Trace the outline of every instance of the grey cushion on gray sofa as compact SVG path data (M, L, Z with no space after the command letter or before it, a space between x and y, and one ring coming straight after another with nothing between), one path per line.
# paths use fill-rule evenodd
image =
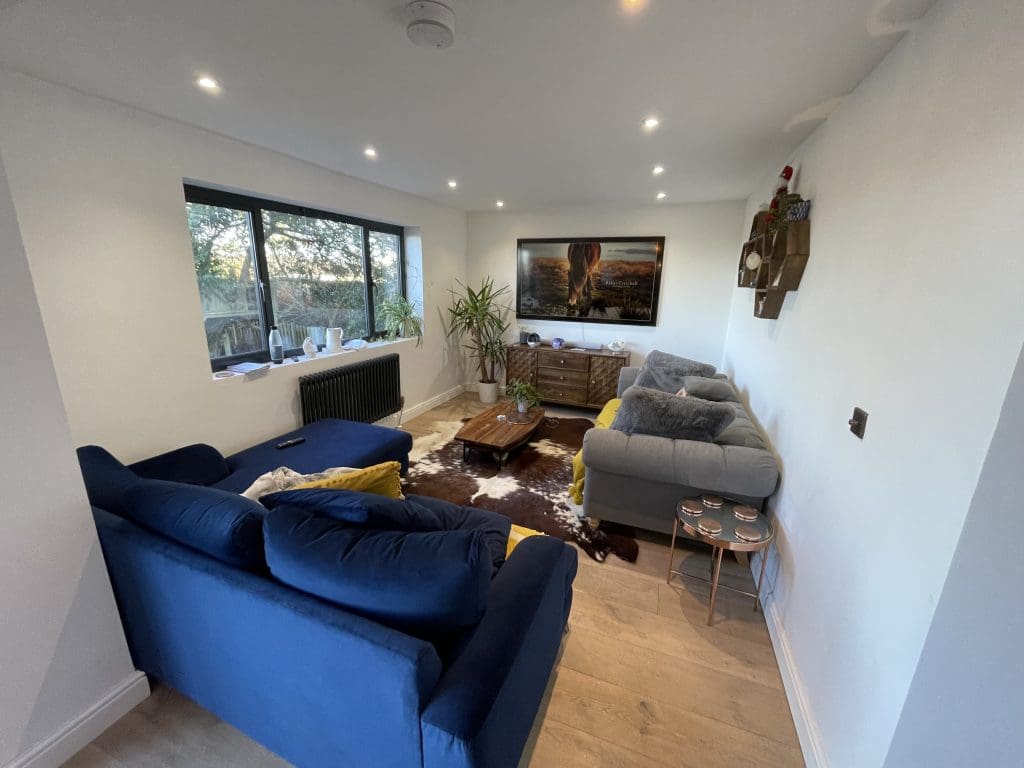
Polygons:
M767 445L760 432L750 418L747 412L740 403L728 403L734 408L735 416L734 420L715 438L714 442L720 445L736 446L767 450Z
M647 357L635 381L635 385L674 394L682 388L685 377L694 375L708 377L714 376L716 370L714 366L656 350L653 350Z
M686 376L684 380L683 387L688 397L694 397L715 402L739 402L738 394L734 387L727 379L717 378L709 378L698 376Z
M622 403L610 428L630 434L645 434L677 439L683 439L710 442L716 439L735 418L735 411L730 403L717 403L694 397L683 397L639 386L632 386L622 395Z

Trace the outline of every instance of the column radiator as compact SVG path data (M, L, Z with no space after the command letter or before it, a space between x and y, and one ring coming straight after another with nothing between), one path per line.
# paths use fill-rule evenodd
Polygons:
M299 383L303 423L308 424L324 418L334 418L373 423L401 410L403 403L401 392L399 354L389 354L381 357L301 377Z

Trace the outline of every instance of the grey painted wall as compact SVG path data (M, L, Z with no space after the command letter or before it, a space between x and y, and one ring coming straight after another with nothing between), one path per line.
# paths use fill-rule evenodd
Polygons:
M889 768L916 766L943 767L1020 765L1024 751L1024 667L1021 661L1024 621L1021 591L1024 586L1024 556L1020 553L1024 534L1024 353L1022 349L941 596L885 764Z

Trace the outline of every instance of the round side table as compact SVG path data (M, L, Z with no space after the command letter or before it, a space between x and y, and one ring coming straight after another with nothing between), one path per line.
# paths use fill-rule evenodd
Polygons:
M754 598L754 611L759 608L759 597L767 559L767 550L774 537L774 528L765 516L752 508L741 503L709 495L686 499L678 502L673 528L667 578L667 583L671 582L672 575L694 578L710 583L710 593L707 624L711 626L713 617L723 554L725 550L744 552L756 552L763 551L759 576L754 594L722 584L725 589ZM710 580L698 575L673 569L674 549L680 526L686 534L713 547L712 558L712 576Z

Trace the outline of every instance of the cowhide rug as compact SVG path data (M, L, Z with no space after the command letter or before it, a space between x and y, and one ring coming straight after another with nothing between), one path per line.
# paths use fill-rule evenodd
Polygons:
M594 425L588 419L547 417L529 443L514 452L500 472L490 454L481 450L473 450L468 461L463 463L462 443L454 440L454 435L464 424L460 421L440 421L434 423L431 434L415 439L410 458L410 469L403 485L405 493L437 497L463 505L489 509L507 516L515 523L577 544L594 560L603 561L610 552L629 562L635 562L638 552L636 540L632 536L603 525L594 530L569 495L568 488L572 480L572 458L582 445L583 434Z

